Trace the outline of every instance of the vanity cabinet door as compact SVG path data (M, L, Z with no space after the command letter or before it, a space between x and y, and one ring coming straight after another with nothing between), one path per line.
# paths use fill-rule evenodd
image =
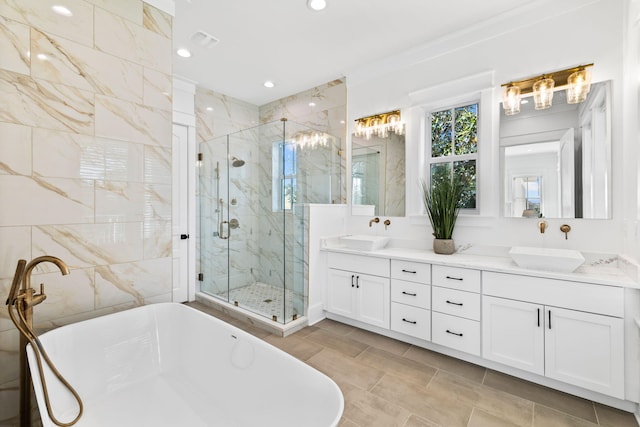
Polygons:
M356 276L356 290L355 295L358 319L369 324L389 329L390 325L390 279L388 278L360 274Z
M487 359L537 374L544 375L544 306L530 303L486 296L483 296L482 304L483 310L482 328L483 334L482 356Z
M334 269L329 269L328 277L327 300L327 311L346 317L352 318L356 318L355 309L355 294L354 290L355 282L355 273Z
M327 303L327 311L342 316L357 320L376 326L389 329L390 323L390 278L376 276L330 268L328 276Z
M545 346L546 376L571 384L619 398L624 398L624 319L552 307L547 307L545 315Z

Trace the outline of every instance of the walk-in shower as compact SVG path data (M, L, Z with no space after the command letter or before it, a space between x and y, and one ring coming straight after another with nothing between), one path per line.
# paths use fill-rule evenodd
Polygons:
M307 280L305 256L306 238L305 205L311 203L330 203L340 199L340 142L338 138L284 119L213 139L200 144L199 183L200 238L199 245L200 291L218 301L247 310L281 324L289 322L305 315L307 307Z

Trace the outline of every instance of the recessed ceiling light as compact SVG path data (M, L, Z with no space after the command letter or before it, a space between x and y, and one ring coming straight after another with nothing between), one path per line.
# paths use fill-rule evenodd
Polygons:
M188 49L184 48L178 48L176 52L178 56L185 58L187 58L191 57L191 53Z
M207 109L205 110L209 111L213 111L214 110L213 107L209 107L211 106L205 108Z
M307 6L311 9L315 11L320 11L326 8L327 5L326 0L307 0Z
M73 14L70 9L62 5L54 5L53 7L52 5L52 10L57 14L61 15L62 16L69 17L73 16Z
M316 103L314 102L309 102L308 106L309 105L311 107L315 107L316 105Z
M527 104L529 101L526 99L522 99L521 102L521 104Z
M267 88L271 88L275 87L275 83L272 81L265 81L263 85Z

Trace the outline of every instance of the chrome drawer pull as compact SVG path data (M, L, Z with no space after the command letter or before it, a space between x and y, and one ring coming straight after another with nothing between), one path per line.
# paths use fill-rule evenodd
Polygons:
M461 337L463 336L463 333L456 333L451 331L447 329L446 332L446 333L454 335Z
M410 296L417 296L417 294L415 293L409 293L405 291L402 291L402 294Z
M418 323L416 321L412 321L405 319L407 318L402 318L402 321L405 322L412 324L414 324L414 325Z
M459 303L453 302L449 300L446 300L446 303L458 306L463 306L463 303Z
M417 274L417 271L412 271L404 269L400 270L405 273Z
M463 281L463 278L452 277L450 276L446 276L446 279L461 281Z

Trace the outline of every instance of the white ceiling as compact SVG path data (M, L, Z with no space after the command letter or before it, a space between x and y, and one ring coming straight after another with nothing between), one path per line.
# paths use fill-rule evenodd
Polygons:
M308 89L363 69L367 64L446 36L451 33L463 31L493 17L538 0L329 0L325 11L314 12L306 7L306 0L176 0L174 27L174 48L188 47L194 56L186 60L174 54L174 73L215 91L257 105L261 105ZM198 30L211 34L221 41L211 48L204 48L191 41L191 36ZM273 90L263 87L264 80L273 80L277 86Z

